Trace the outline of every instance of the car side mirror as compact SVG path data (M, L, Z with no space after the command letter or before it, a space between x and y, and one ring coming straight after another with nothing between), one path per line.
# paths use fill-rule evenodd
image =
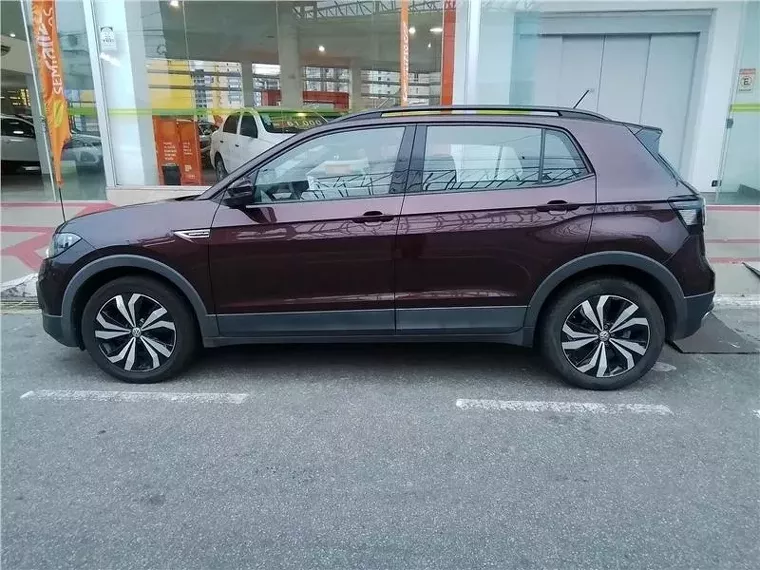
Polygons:
M243 208L254 203L254 186L249 175L237 180L228 186L224 202L225 205L231 208Z

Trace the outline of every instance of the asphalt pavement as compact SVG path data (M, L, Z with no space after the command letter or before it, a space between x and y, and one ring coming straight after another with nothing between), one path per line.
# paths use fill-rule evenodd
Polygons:
M587 392L567 387L546 372L539 357L530 351L494 345L262 346L209 351L181 378L159 385L131 386L101 374L85 353L59 346L43 333L37 313L2 315L2 569L93 569L394 568L405 569L754 569L760 567L760 366L758 355L683 355L666 348L656 368L643 381L618 392ZM724 309L718 316L751 338L760 340L760 315L757 308Z

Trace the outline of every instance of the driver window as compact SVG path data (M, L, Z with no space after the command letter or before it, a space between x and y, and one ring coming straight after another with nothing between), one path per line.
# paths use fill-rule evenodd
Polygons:
M254 194L255 202L261 203L345 199L385 195L390 192L391 181L405 127L362 129L324 135L306 142L286 152L260 168L256 177Z

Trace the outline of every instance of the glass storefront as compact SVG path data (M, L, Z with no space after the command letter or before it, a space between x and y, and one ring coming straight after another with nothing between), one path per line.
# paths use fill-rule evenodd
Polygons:
M149 0L126 2L119 0L94 0L95 27L99 30L101 51L98 63L103 85L113 159L113 184L123 186L204 186L286 137L350 111L398 105L405 95L407 104L436 104L440 102L443 5L439 2L408 1L408 61L404 69L400 2L299 2L181 1Z

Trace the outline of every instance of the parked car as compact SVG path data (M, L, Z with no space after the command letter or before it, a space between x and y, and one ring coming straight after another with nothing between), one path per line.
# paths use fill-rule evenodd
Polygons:
M24 167L39 167L40 163L33 123L17 116L2 114L0 118L0 123L2 167L3 172L14 172Z
M704 254L704 200L658 154L659 129L613 121L586 111L551 108L428 108L376 110L350 115L302 133L269 148L200 196L116 209L76 218L57 228L39 274L38 289L44 329L64 345L86 349L101 368L126 382L157 382L180 372L202 346L283 342L488 341L540 348L546 363L571 385L592 389L615 389L636 381L654 365L665 341L692 335L712 308L715 276Z
M14 172L23 167L39 167L40 163L35 131L33 123L23 118L10 115L1 115L0 120L2 139L2 156L3 172ZM102 145L100 137L72 130L71 137L64 145L62 151L62 159L76 162L77 166L91 167L99 169L103 167Z
M254 109L243 109L228 116L224 122L222 127L211 135L210 155L219 180L223 179L227 174L280 142L308 129L324 124L328 121L316 112L308 110L291 110L278 107L262 107Z

